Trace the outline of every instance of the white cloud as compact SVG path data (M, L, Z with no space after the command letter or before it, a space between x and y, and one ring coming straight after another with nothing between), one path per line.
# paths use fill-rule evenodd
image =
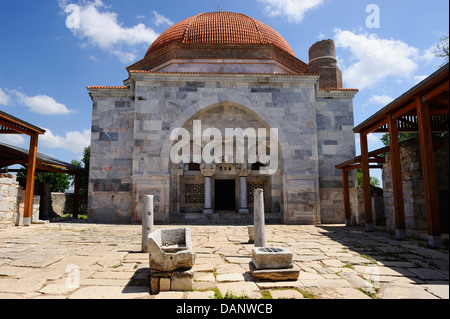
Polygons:
M420 50L398 40L380 39L377 35L371 34L356 34L352 32L338 29L335 29L335 35L334 39L337 47L349 49L351 53L351 65L343 68L344 80L347 86L362 89L369 87L382 81L390 77L405 79L411 78L418 67L417 61L421 59Z
M69 109L63 104L56 102L53 98L46 95L39 95L31 97L23 93L16 91L14 91L18 98L18 102L28 107L31 112L48 115L65 114L73 113L75 111Z
M392 97L385 95L373 95L369 100L369 104L373 104L385 106L390 103L394 100Z
M101 0L96 0L93 2L85 1L77 5L79 9L79 28L74 27L70 29L73 34L93 46L109 52L119 57L122 62L128 63L132 62L136 57L134 51L136 45L143 44L149 46L160 34L140 23L132 27L126 27L118 21L118 14L107 10L109 8L103 4ZM68 1L60 0L60 7L65 8Z
M56 135L49 129L45 128L46 131L45 134L39 137L39 146L46 148L60 148L69 151L73 153L78 154L83 152L84 148L90 145L91 134L90 130L83 130L82 132L76 131L72 131L66 132L64 137Z
M25 139L22 135L16 134L0 134L0 142L11 145L16 146L24 146L25 144Z
M268 15L273 17L276 16L287 17L288 21L292 23L298 23L303 21L306 12L323 4L325 0L257 0L265 5L265 11Z
M167 18L155 11L153 11L153 14L155 18L154 21L155 25L159 27L159 26L164 25L170 26L174 24L171 20Z
M430 76L428 75L419 75L414 77L414 81L417 83L419 83L426 79L426 78Z
M7 105L9 104L10 100L10 98L8 94L0 88L0 105L8 106Z

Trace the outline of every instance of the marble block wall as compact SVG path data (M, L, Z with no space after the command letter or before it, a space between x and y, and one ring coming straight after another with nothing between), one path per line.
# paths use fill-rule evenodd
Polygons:
M139 222L143 207L143 195L155 194L155 221L169 222L175 205L170 205L179 198L176 173L181 168L171 162L169 156L173 143L170 139L170 132L176 128L192 126L192 119L205 120L205 126L213 126L220 129L242 127L245 123L249 126L278 128L279 156L278 177L271 179L276 185L270 185L272 200L279 202L270 204L273 210L279 210L285 223L320 223L343 222L342 176L333 166L355 154L353 127L353 106L352 101L355 91L319 91L317 84L319 77L314 75L200 74L183 74L130 72L129 89L89 89L93 101L89 217L98 221L119 222ZM217 110L223 110L224 117L217 116Z

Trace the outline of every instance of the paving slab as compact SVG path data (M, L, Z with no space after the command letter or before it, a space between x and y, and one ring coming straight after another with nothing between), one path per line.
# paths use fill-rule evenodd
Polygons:
M253 245L248 243L247 226L190 226L194 249L197 255L194 271L194 291L184 292L165 292L155 296L149 294L149 275L148 254L141 252L141 225L106 225L86 223L50 223L0 230L0 298L89 299L204 299L213 298L215 287L225 296L228 290L238 297L244 291L250 298L262 298L261 290L270 290L273 298L299 298L299 290L316 298L357 299L378 298L392 299L397 298L432 298L448 299L449 280L448 275L448 251L430 249L413 242L392 240L385 232L366 233L362 227L335 225L265 225L269 246L285 247L294 252L293 262L301 270L298 279L293 281L255 281L248 270ZM179 228L180 225L157 225L160 229ZM80 286L70 286L75 278Z

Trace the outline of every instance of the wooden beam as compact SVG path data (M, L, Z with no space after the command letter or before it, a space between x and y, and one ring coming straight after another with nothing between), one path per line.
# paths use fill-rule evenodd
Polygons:
M417 108L421 154L425 195L428 233L429 240L428 241L430 246L435 247L441 246L441 236L439 216L439 212L437 191L435 170L433 148L431 130L431 123L428 103L424 102L420 99L417 99Z
M390 149L391 163L392 185L393 190L394 206L396 237L397 239L402 240L406 238L405 218L403 198L402 172L401 170L400 153L397 122L393 116L387 116L389 132Z
M423 103L424 102L428 102L435 97L445 92L448 92L449 90L449 84L448 79L446 82L440 85L434 89L425 94L422 98Z
M343 171L342 169L343 185L344 206L345 223L346 227L351 225L351 218L350 201L349 186L348 171L344 169Z
M415 114L416 109L416 105L415 101L412 101L412 102L405 106L393 113L395 119L396 118L400 118L400 117L409 113L412 111L414 111Z
M363 132L360 133L361 153L361 159L363 182L364 203L364 207L365 225L366 231L373 231L373 219L372 212L371 193L370 180L369 163L368 152L367 135Z
M30 135L30 131L29 131L22 127L8 121L1 118L0 119L0 125L1 125L8 128L12 130L17 134L23 134Z
M25 195L24 212L24 225L28 227L31 223L33 203L34 186L35 176L36 160L38 141L38 134L36 133L30 136L30 143L28 161L27 175Z
M383 118L379 120L378 121L367 128L365 128L364 133L367 135L378 130L382 126L387 124L385 118Z

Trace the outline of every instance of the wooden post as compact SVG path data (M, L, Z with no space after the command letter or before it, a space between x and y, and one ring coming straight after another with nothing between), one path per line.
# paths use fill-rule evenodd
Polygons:
M428 232L428 242L431 247L440 247L442 243L441 238L438 201L436 181L434 159L431 131L431 120L428 103L422 102L419 97L416 101L419 131L422 164L425 196L427 220Z
M74 219L78 219L79 207L79 201L80 183L80 173L77 173L75 176L74 194L73 203L73 214L72 214Z
M397 240L402 240L406 238L405 218L403 196L402 173L401 169L400 154L398 135L398 131L397 122L393 115L388 115L387 123L388 123L389 134L390 148L391 166L392 182L394 205L396 236Z
M343 189L344 203L345 221L345 225L347 226L351 226L351 220L350 201L349 188L348 171L344 168L343 170L342 168L343 182Z
M367 135L363 132L360 133L361 153L361 162L363 182L364 203L364 207L365 225L366 231L370 232L373 231L373 221L372 210L371 195L370 178L369 163L368 152Z
M38 139L38 134L34 133L34 134L30 135L30 143L28 161L27 175L25 195L24 210L24 225L29 226L32 220L33 198L34 190L35 174L36 162Z

